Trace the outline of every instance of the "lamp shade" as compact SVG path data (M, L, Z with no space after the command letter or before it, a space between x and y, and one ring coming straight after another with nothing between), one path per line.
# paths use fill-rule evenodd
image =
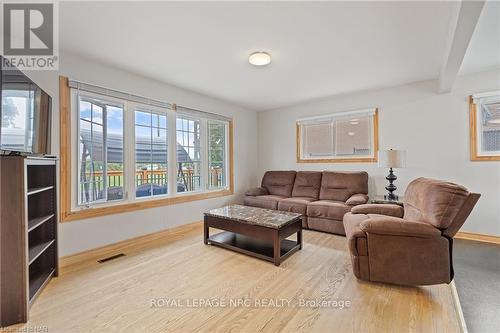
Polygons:
M394 168L406 168L406 151L400 150L395 150L389 149L391 150L379 151L379 156L378 163L379 167Z

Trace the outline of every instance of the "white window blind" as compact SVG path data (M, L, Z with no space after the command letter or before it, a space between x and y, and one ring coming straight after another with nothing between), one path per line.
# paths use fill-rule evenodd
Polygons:
M298 119L297 123L300 132L299 139L299 159L308 160L323 159L328 160L332 159L355 158L374 158L375 154L374 135L374 117L376 113L376 109L365 109L356 111L331 114Z

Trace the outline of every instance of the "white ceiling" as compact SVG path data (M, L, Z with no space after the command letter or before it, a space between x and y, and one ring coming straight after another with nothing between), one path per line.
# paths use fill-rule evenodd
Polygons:
M477 72L495 68L500 68L500 2L496 1L487 1L484 7L464 58L460 72L461 74L465 74Z
M61 48L129 71L236 103L254 110L265 110L284 106L324 96L396 85L438 77L445 47L452 7L451 2L267 2L174 3L160 2L60 2L60 28ZM272 64L265 68L255 68L248 64L248 55L255 50L265 50L272 55ZM481 51L467 55L467 70L477 71L477 62L481 63Z

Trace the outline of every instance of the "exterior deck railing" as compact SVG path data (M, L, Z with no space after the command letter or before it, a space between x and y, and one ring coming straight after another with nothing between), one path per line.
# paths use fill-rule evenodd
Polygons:
M168 178L166 170L138 170L135 175L136 185L138 189L141 185L152 184L161 188L165 188L166 192ZM196 190L200 185L200 175L195 174L195 170L191 169L186 169L178 173L177 191L180 192ZM124 176L123 171L119 170L107 171L107 180L108 188L122 187L124 183ZM208 178L209 186L211 188L224 187L224 177L222 168L214 168L210 170L210 174ZM94 180L91 187L95 197L97 193L101 193L104 189L104 178L102 172L96 172L94 175ZM82 197L85 195L85 186L81 185ZM90 179L90 174L87 174L87 179Z

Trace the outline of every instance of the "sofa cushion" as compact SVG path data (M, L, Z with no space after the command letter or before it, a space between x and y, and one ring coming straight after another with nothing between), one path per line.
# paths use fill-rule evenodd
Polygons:
M452 183L422 177L414 180L409 184L405 193L404 204L404 219L417 222L423 222L428 223L438 228L443 229L447 228L453 221L469 196L469 192L462 186Z
M368 176L367 172L338 172L324 171L322 177L319 199L322 200L333 200L345 202L354 194L368 194Z
M250 189L245 192L245 195L250 196L256 196L265 195L269 195L268 190L262 187L258 187Z
M278 203L278 210L292 212L304 215L306 215L307 209L307 204L315 200L316 199L304 197L291 197L293 198L288 198L280 200Z
M425 238L440 237L441 234L440 230L426 223L410 221L395 217L375 214L369 214L369 218L363 221L360 225L361 230L368 234L391 235L395 236L418 237Z
M260 196L246 196L244 199L244 204L248 206L250 206L276 210L278 206L278 202L286 197L282 196L272 195L264 195Z
M299 171L296 175L292 193L292 197L306 197L311 198L318 199L321 185L322 172L304 171Z
M264 175L262 182L262 187L267 189L270 195L276 195L286 197L291 197L292 189L293 189L296 172L294 171L267 171Z
M317 217L307 217L307 224L309 229L324 232L341 235L345 236L345 232L342 221L336 220Z
M342 221L344 215L351 210L351 207L347 205L343 202L330 200L320 200L309 203L307 207L307 217L318 217L337 220Z
M355 194L353 194L346 202L347 205L352 206L362 205L367 203L369 199L368 195L359 193Z
M401 206L394 204L364 204L352 207L351 212L354 214L376 214L390 216L402 218L404 214L404 210Z

